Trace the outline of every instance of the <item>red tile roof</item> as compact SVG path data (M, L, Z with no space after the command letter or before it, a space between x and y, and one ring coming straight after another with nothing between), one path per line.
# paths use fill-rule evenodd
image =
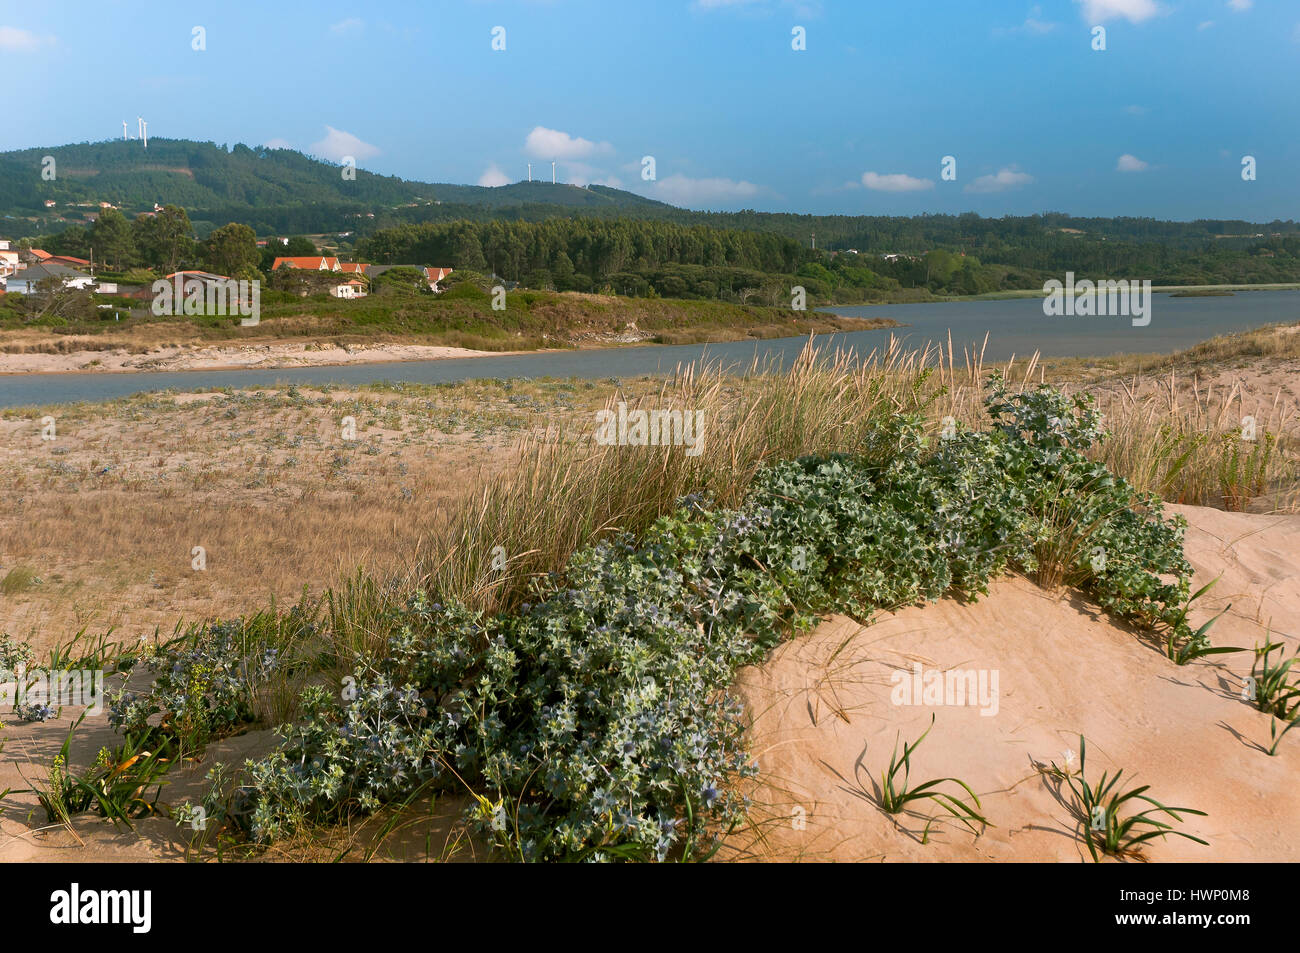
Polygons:
M273 263L272 271L276 270L283 265L293 268L309 270L327 270L332 271L339 270L338 258L319 256L301 256L299 257L276 257Z

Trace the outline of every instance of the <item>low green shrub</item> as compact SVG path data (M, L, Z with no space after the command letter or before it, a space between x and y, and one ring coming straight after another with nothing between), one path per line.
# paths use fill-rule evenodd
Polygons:
M956 430L931 446L919 418L901 415L866 439L859 453L779 462L758 473L740 507L725 510L698 496L685 498L637 539L627 535L579 550L563 570L535 583L534 596L517 611L487 616L422 593L390 611L384 630L395 633L381 658L361 655L344 690L310 689L300 724L279 729L284 743L272 756L247 765L250 783L236 792L246 811L207 803L208 817L239 813L255 841L274 841L302 826L368 812L426 785L474 793L473 823L510 856L528 860L693 859L709 855L724 832L743 820L748 805L736 782L758 771L744 747L742 711L727 690L738 667L760 661L774 646L833 610L867 618L875 611L936 599L953 588L974 597L1006 568L1042 573L1045 559L1057 561L1052 573L1091 590L1108 610L1191 640L1185 609L1191 570L1180 549L1184 523L1163 518L1161 506L1084 455L1102 435L1099 418L1084 398L1065 398L1046 386L1013 395L995 378L988 402L992 430Z
M115 690L108 695L110 725L132 739L160 735L179 741L182 752L200 749L209 741L229 734L255 721L258 693L280 665L279 649L268 640L265 628L269 613L261 613L247 619L211 622L165 646L151 649L142 656L141 664L156 676L146 691ZM311 621L300 618L297 608L275 623L275 628L311 628Z

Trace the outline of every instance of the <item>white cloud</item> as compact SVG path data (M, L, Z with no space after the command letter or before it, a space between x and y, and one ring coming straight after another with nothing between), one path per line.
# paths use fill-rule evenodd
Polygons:
M650 184L654 197L671 204L690 207L713 203L726 203L754 197L761 190L758 186L750 182L718 177L710 178L689 178L678 173Z
M900 192L919 191L933 188L935 184L932 180L916 178L903 174L880 174L870 171L862 173L861 182L866 188L877 191L892 192Z
M593 184L602 185L614 188L623 188L623 182L619 177L605 170L580 161L570 161L559 164L560 175L567 184L582 186ZM624 170L640 172L641 167L639 163L629 163L623 166Z
M1055 30L1059 24L1043 20L1041 6L1036 5L1030 9L1029 14L1023 24L1021 29L1028 33L1041 35Z
M1059 24L1042 19L1042 8L1038 4L1030 8L1026 18L1020 26L1010 28L996 27L992 31L995 36L1023 33L1034 35L1043 35L1056 30Z
M537 126L528 135L525 142L525 151L535 157L551 160L560 159L577 159L595 155L612 153L613 147L607 142L595 143L587 139L571 136L565 132Z
M1031 183L1035 180L1031 175L1018 171L1013 167L1009 167L999 170L996 174L979 177L965 187L965 192L978 193L985 193L1000 192Z
M509 179L496 163L491 163L479 178L477 184L484 187L499 187L509 184Z
M0 49L9 52L24 52L38 49L43 46L53 44L55 38L48 36L40 36L29 31L14 27L0 25Z
M1100 23L1110 19L1123 18L1133 23L1139 23L1160 14L1163 10L1155 0L1074 0L1082 5L1084 18L1091 23Z
M293 147L286 139L276 137L263 143L264 148L271 149L292 149Z
M1245 12L1250 10L1253 6L1253 0L1228 0L1228 7L1237 12Z
M350 156L358 161L381 154L376 146L367 143L350 133L326 125L326 134L324 138L308 147L312 155L339 162L346 156Z
M1203 31L1211 28L1215 25L1215 21L1211 20L1206 20L1199 23L1197 27L1198 31Z
M364 26L364 21L358 18L350 17L333 24L329 28L332 33L340 35L355 31L361 30Z
M1138 172L1146 170L1149 166L1148 163L1131 154L1125 154L1120 156L1117 162L1116 170L1122 172Z
M1130 105L1125 108L1125 112L1131 115L1138 116L1146 115L1149 110L1145 107L1140 105Z

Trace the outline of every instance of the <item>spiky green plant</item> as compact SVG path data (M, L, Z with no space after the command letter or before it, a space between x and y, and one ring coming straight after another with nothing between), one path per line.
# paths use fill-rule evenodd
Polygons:
M45 811L49 822L67 825L74 815L93 810L117 824L131 828L130 819L154 813L164 778L172 763L165 747L147 751L142 742L129 739L114 751L102 748L91 766L80 776L68 767L72 736L85 717L84 712L72 726L50 768L46 786L36 788L37 799Z
M1252 667L1251 682L1254 692L1253 699L1260 711L1274 716L1270 723L1271 746L1266 751L1271 756L1275 755L1281 740L1300 720L1300 683L1290 681L1289 676L1293 666L1300 655L1300 647L1290 659L1285 659L1285 647L1283 643L1272 643L1267 636L1264 647L1255 647L1255 660ZM1279 721L1286 725L1279 732L1278 727ZM1271 657L1275 650L1278 654L1276 661Z
M1078 772L1069 772L1052 765L1054 773L1065 781L1077 799L1082 810L1085 842L1094 861L1099 863L1102 854L1120 857L1136 855L1142 843L1171 834L1208 846L1208 842L1187 833L1174 830L1171 824L1152 816L1162 812L1181 824L1180 813L1207 817L1205 812L1187 808L1166 806L1147 795L1149 784L1124 791L1119 784L1124 770L1117 771L1113 777L1105 771L1096 784L1089 783L1086 774L1086 742L1080 735L1080 759ZM1134 801L1147 802L1151 807L1133 814L1124 815L1126 804ZM1139 832L1142 827L1151 829Z
M1282 642L1274 643L1266 637L1265 646L1255 648L1255 659L1252 667L1251 678L1254 691L1253 699L1259 710L1286 720L1300 707L1300 684L1288 681L1290 672L1300 653L1300 647L1290 659L1285 659L1285 646ZM1279 652L1276 661L1271 658L1274 651Z
M892 816L902 813L910 803L927 799L933 801L978 835L980 831L974 826L974 821L986 826L993 826L985 817L978 813L965 801L954 795L936 789L947 781L958 785L968 794L975 807L983 810L978 797L965 782L953 777L935 779L913 787L909 787L910 758L934 726L936 716L932 715L931 724L915 742L904 743L902 757L898 757L898 737L896 741L888 769L881 774L879 799L881 808ZM902 780L896 780L901 769Z
M1206 656L1246 651L1244 648L1227 646L1215 647L1210 644L1208 633L1213 624L1231 608L1231 603L1188 636L1179 637L1179 631L1185 632L1191 627L1185 625L1187 617L1194 601L1205 593L1217 582L1217 578L1199 589L1192 595L1178 612L1174 623L1170 628L1166 642L1167 658L1181 665Z

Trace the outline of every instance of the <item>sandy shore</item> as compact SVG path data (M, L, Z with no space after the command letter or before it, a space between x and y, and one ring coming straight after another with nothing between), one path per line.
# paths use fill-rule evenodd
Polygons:
M1270 718L1241 697L1253 658L1250 652L1212 657L1179 667L1142 633L1117 623L1073 589L1050 594L1019 575L996 580L988 597L969 604L949 597L936 604L884 613L869 627L837 615L810 635L782 645L765 664L742 670L736 685L750 715L749 742L761 765L753 824L729 837L723 859L871 861L1087 861L1077 807L1068 790L1041 771L1053 762L1078 769L1079 734L1087 738L1087 778L1124 769L1124 781L1152 786L1150 793L1163 803L1203 810L1178 828L1210 842L1208 847L1173 836L1148 843L1142 859L1157 861L1296 861L1300 856L1300 823L1294 810L1300 739L1284 738L1275 757L1267 756ZM1171 506L1190 521L1185 550L1196 571L1194 588L1217 578L1193 624L1232 604L1211 631L1214 644L1250 648L1269 637L1295 651L1300 591L1288 569L1300 556L1300 516L1229 513L1199 507ZM934 715L935 726L912 760L912 784L942 777L960 777L977 793L991 825L976 836L926 800L904 815L889 816L878 807L879 779L897 740L915 741ZM988 673L988 703L896 696L896 671L911 675L919 665L923 672Z
M110 350L79 350L66 353L0 353L0 374L214 370L261 368L267 369L431 360L501 355L509 353L443 346L387 343L346 345L286 342L232 346L161 346L140 354L123 348Z
M1251 653L1213 657L1180 668L1140 633L1115 622L1075 591L1045 592L1021 576L1004 576L975 604L952 599L884 614L869 627L840 616L777 649L766 663L741 670L734 686L749 710L748 744L761 765L752 823L728 837L719 860L1088 861L1070 793L1041 772L1041 766L1076 755L1079 733L1088 738L1087 776L1121 769L1163 802L1206 811L1179 828L1210 842L1208 847L1174 837L1152 842L1141 858L1153 861L1296 861L1300 856L1300 822L1294 810L1294 787L1300 768L1300 738L1284 738L1276 757L1266 755L1269 718L1240 696ZM1174 506L1191 524L1185 545L1199 583L1219 579L1193 624L1232 603L1213 631L1216 644L1250 647L1268 635L1294 651L1300 594L1290 571L1300 557L1300 516L1229 513L1198 507ZM79 711L67 709L58 721L25 725L4 712L6 749L0 763L0 788L13 787L0 822L0 862L182 860L192 833L164 815L137 822L134 830L118 830L89 814L76 817L70 829L48 824L29 787L40 780ZM898 736L914 741L936 714L937 724L913 759L912 783L953 775L971 784L992 824L977 837L927 802L894 818L878 808L874 783ZM894 703L892 674L918 665L927 671L997 671L999 678L991 706ZM203 794L203 773L215 762L262 756L276 744L270 731L255 731L216 743L201 762L177 768L161 798L171 806ZM440 803L439 817L416 817L394 848L396 859L420 859L431 836L437 854L464 803ZM77 734L76 761L117 740L103 713L88 717Z

